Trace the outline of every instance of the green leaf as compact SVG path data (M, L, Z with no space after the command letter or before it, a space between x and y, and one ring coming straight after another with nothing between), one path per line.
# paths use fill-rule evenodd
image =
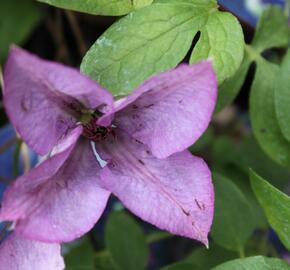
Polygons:
M201 36L192 53L190 63L195 63L205 59L209 59L213 61L214 68L217 74L219 84L231 76L237 71L242 61L244 52L244 38L242 29L237 19L232 14L225 12L214 12L209 18L207 22L201 30Z
M275 112L274 103L274 83L279 71L278 67L275 65L265 61L259 61L257 64L257 69L254 81L252 86L250 98L250 114L252 127L258 142L263 150L274 160L280 164L286 166L290 167L290 144L283 136L280 129Z
M197 268L195 268L193 264L187 263L177 263L172 265L171 265L161 268L161 270L195 270L195 269L197 270Z
M286 262L282 260L274 258L269 258L261 256L256 256L254 257L250 257L242 259L238 259L224 263L212 269L213 270L288 270L290 269L290 265Z
M235 183L243 194L251 208L252 213L255 218L253 219L255 228L267 228L267 221L264 213L263 210L259 204L251 188L251 187L248 175L248 170L247 168L247 173L238 169L236 169L238 168L233 166L227 168L226 173L225 175Z
M279 72L277 75L274 93L275 97L275 106L278 122L281 129L282 133L287 140L290 141L290 105L289 107L290 101L290 51L289 49L284 59Z
M0 63L4 60L7 54L9 46L13 43L20 45L26 40L31 32L36 26L39 21L40 17L40 13L34 1L30 0L10 0L8 1L0 1L0 37L1 41L0 52Z
M149 250L146 241L145 236L141 229L131 216L123 212L113 212L109 218L105 231L105 236L106 246L111 256L113 262L116 267L121 270L136 270L136 266L138 266L138 269L145 269L148 261L149 255Z
M248 239L251 235L254 229L254 218L250 206L245 197L235 184L227 178L215 173L213 176L215 189L215 212L214 221L211 233L211 235L216 243L227 249L235 251L242 251Z
M214 131L212 127L209 127L197 141L190 147L190 151L193 153L196 153L201 151L206 147L207 147L213 142L214 138Z
M290 197L280 191L271 185L255 173L252 170L250 176L252 187L258 200L265 212L267 218L271 226L275 230L283 244L290 250Z
M66 269L69 270L95 270L94 259L94 250L92 245L88 237L84 237L81 241L80 245L78 245L74 248L72 248L70 252L65 256Z
M245 137L241 141L237 142L237 140L228 136L222 136L217 138L214 142L212 150L212 160L214 161L213 168L220 171L221 168L223 173L230 172L230 167L234 167L237 169L241 170L244 174L248 175L248 169L251 168L255 170L258 174L267 179L272 183L275 183L276 186L282 188L289 183L290 173L288 169L280 165L269 158L261 148L252 134L251 136ZM229 176L227 173L225 176ZM227 153L226 155L223 153Z
M237 143L232 140L229 136L223 135L224 136L216 137L212 150L213 159L214 165L213 163L214 169L227 166L227 165L232 164L236 164L235 162L239 154ZM238 165L240 164L238 161ZM227 153L226 155L224 154Z
M267 49L275 47L287 47L289 44L290 32L288 24L288 19L282 9L278 6L269 6L263 13L258 23L254 38L252 42L252 46L260 53Z
M89 50L85 56L81 65L82 72L98 82L104 87L116 95L125 95L138 86L139 84L152 75L176 66L185 56L191 45L194 36L201 27L205 24L211 9L214 8L212 4L199 4L184 2L177 3L174 1L167 3L157 3L139 10L131 13L114 24L103 34Z
M58 7L76 11L97 15L106 15L117 16L126 14L132 11L143 7L151 4L154 0L85 0L87 1L81 0L38 0L38 1Z
M219 88L218 94L218 98L215 111L216 113L220 111L226 106L230 104L231 104L238 94L246 78L247 73L251 63L252 62L247 52L248 51L245 51L243 60L239 68L233 76L227 79L223 82Z
M268 179L271 183L275 183L276 186L281 187L285 187L289 182L290 174L288 169L279 165L267 156L262 150L253 135L248 137L244 138L239 147L238 155L235 159L235 164L238 164L247 169L243 171L248 174L248 167L254 170L260 175Z
M117 270L116 267L114 267L112 260L109 253L105 250L104 252L96 253L95 260L95 269L100 270Z
M234 252L226 250L219 246L215 244L209 247L209 249L204 248L206 247L201 247L194 250L184 261L190 263L191 263L198 267L197 269L208 270L226 261L234 259L237 257L237 254Z

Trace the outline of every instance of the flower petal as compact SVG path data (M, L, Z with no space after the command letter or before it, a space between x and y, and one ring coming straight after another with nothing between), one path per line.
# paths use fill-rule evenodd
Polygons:
M155 225L172 233L195 239L207 244L207 236L211 226L213 218L214 197L210 171L204 161L197 157L192 156L187 150L173 155L166 159L158 159L153 156L145 145L130 138L122 132L118 132L113 140L107 142L97 146L97 149L103 159L108 160L108 165L102 171L102 180L104 187L116 195L124 204L128 208L139 217Z
M0 268L10 270L30 270L34 269L41 270L63 270L65 267L63 258L61 256L61 249L59 244L49 244L28 240L24 239L19 236L12 234L0 244Z
M17 215L12 215L14 222L16 220L15 231L28 239L49 242L68 242L79 237L91 229L101 215L106 205L109 196L109 192L98 187L98 176L100 168L88 141L82 140L77 143L71 155L57 172L53 175L46 173L52 171L46 164L49 159L41 164L42 176L38 175L36 177L33 170L27 175L18 181L11 187L4 200L2 217L9 217L10 212L4 209L9 207L8 202L15 201L14 206L21 203L25 205L20 211L16 211ZM26 186L25 190L22 186ZM16 193L19 196L15 197Z
M215 75L212 66L210 62L203 62L193 65L183 65L173 70L161 74L150 79L134 92L127 98L118 102L115 117L115 124L120 128L125 130L138 140L148 145L155 156L159 158L165 158L176 152L182 151L190 146L200 137L207 127L210 121L215 105L217 93L217 84Z
M112 106L113 100L112 96L93 81L81 74L76 70L59 64L43 60L17 47L13 47L10 51L4 72L4 101L5 107L10 119L22 137L31 148L41 155L48 153L66 131L70 127L77 121L80 111L83 107L91 108L95 108L104 104L109 107Z
M27 212L31 211L38 206L38 201L43 198L38 198L39 189L52 177L57 174L57 173L64 164L72 152L79 137L82 132L82 128L79 127L70 132L70 134L60 141L58 145L54 149L52 157L49 158L22 176L17 179L8 187L4 193L4 197L1 205L0 214L0 221L15 221L26 217Z

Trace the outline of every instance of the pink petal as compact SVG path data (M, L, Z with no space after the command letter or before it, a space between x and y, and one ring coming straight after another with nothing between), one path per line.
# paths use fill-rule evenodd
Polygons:
M198 240L207 244L207 236L211 226L213 218L214 197L210 171L204 161L197 157L192 156L187 150L173 155L166 159L158 159L153 156L145 145L130 138L125 134L118 132L113 140L102 145L97 146L97 149L103 159L108 160L108 166L103 169L102 174L102 179L104 187L113 192L124 204L128 208L139 217L155 225L172 233Z
M66 131L70 127L76 122L80 114L76 111L84 106L88 108L95 108L103 104L112 106L113 99L111 95L100 87L93 81L81 74L76 70L59 64L43 60L17 47L13 47L10 51L4 72L4 101L5 107L10 119L22 137L32 149L41 155L48 153Z
M0 222L5 220L14 221L27 217L27 212L31 212L38 207L39 201L43 199L39 197L41 188L46 182L58 172L70 155L73 150L77 140L82 132L82 128L79 127L75 129L58 144L54 149L53 156L49 158L39 165L31 170L30 172L21 176L8 187L5 191L0 211Z
M215 75L212 66L210 62L203 62L193 65L182 65L175 69L161 74L150 79L126 98L117 102L115 113L115 124L120 128L125 130L138 140L148 145L155 156L159 158L165 158L176 152L182 151L190 146L200 137L207 127L210 121L215 106L217 93L217 84ZM103 117L98 121L102 121L109 115Z
M38 171L42 171L42 174L37 174L34 169L28 174L17 180L13 186L5 194L1 218L16 222L15 231L28 239L49 242L67 242L76 239L91 229L100 217L106 205L109 196L109 192L98 187L98 174L100 169L90 145L88 141L82 140L77 143L70 156L57 171L51 165L51 158L42 163L39 167ZM19 210L14 210L16 206Z
M35 269L40 270L63 270L65 266L63 258L61 256L60 245L56 244L49 244L33 241L27 240L15 234L12 234L0 244L0 269L11 270L31 270Z

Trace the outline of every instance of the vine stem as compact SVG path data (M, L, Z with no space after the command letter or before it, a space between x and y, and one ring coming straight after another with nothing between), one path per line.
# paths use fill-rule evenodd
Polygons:
M77 20L74 13L70 11L65 11L65 14L67 18L73 32L76 40L80 56L83 57L87 50L87 47L85 43L83 35Z
M22 140L18 139L16 143L16 146L15 151L13 157L13 176L16 177L19 175L19 159L20 153L22 142Z
M243 247L240 247L238 251L238 253L240 258L245 258L246 256L245 257L245 252Z

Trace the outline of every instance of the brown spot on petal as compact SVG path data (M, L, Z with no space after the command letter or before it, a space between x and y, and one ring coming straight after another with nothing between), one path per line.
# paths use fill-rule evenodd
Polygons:
M27 108L25 103L22 99L21 104L22 111L27 112L28 110L28 108Z
M187 216L191 215L190 214L190 213L182 208L183 213Z
M145 108L149 108L153 106L154 106L154 104L150 104L143 107Z
M195 202L199 209L201 210L205 210L205 205L197 200L195 198Z
M33 100L32 102L32 100L31 96L26 94L23 98L20 103L21 107L24 112L29 112L27 111L31 110Z
M145 164L142 160L138 159L138 162L143 165L145 165Z
M68 187L67 182L63 181L56 181L56 185L61 189L67 189Z

